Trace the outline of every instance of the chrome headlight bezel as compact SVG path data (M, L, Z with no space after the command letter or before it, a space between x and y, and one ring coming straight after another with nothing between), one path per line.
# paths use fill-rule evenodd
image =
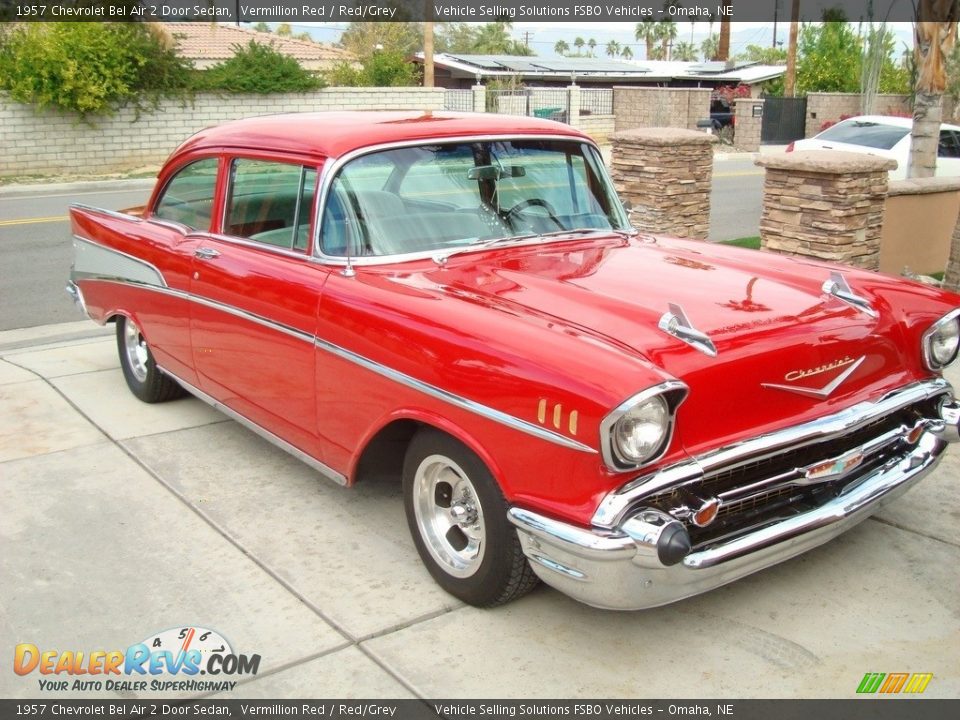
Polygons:
M673 436L676 410L686 397L689 389L685 383L677 380L670 380L651 387L630 397L618 406L603 419L600 426L600 444L603 460L608 469L615 472L620 472L632 470L649 465L662 457L669 447ZM616 440L618 425L633 411L648 403L663 401L667 413L659 442L649 454L642 458L632 458L624 455Z
M955 361L960 351L960 308L957 308L939 319L924 332L921 343L924 363L929 370L940 371ZM933 343L936 336L952 325L957 337L956 344L948 360L942 363L934 356Z

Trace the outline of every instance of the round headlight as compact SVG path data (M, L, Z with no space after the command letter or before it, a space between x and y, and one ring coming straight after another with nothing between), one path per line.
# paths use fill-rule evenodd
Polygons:
M955 317L949 320L938 323L927 336L927 351L930 364L936 369L942 368L949 364L956 358L960 341L960 318Z
M629 410L619 418L613 428L612 437L614 447L620 459L629 464L641 464L649 459L660 450L669 430L670 416L667 404L660 395L645 400Z

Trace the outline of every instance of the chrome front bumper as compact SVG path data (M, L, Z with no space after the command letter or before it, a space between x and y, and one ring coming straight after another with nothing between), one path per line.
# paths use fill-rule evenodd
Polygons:
M950 400L941 407L941 418L932 420L912 451L871 471L824 505L773 523L739 537L685 555L680 561L663 559L663 537L677 521L661 512L640 509L613 528L584 529L516 507L509 511L509 520L516 526L523 550L536 574L548 584L586 604L607 609L632 610L659 606L701 593L783 561L825 543L876 512L882 504L899 496L934 469L949 443L958 439L958 403Z

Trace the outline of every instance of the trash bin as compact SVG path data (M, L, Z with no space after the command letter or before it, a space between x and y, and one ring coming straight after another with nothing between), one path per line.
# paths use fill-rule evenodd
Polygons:
M535 117L543 119L550 119L554 116L563 112L563 107L545 107L532 111Z

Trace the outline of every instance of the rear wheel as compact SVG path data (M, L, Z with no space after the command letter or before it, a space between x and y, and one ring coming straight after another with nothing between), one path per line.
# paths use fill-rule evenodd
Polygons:
M451 437L433 429L423 429L415 435L406 453L403 475L405 511L412 536L421 558L436 581L449 593L469 604L482 607L496 606L520 597L536 585L537 579L523 554L516 532L507 519L507 504L487 467L473 452Z
M170 377L162 373L157 367L148 345L139 328L133 320L121 316L116 322L116 334L121 367L129 389L140 400L150 403L165 402L185 395L186 391Z

